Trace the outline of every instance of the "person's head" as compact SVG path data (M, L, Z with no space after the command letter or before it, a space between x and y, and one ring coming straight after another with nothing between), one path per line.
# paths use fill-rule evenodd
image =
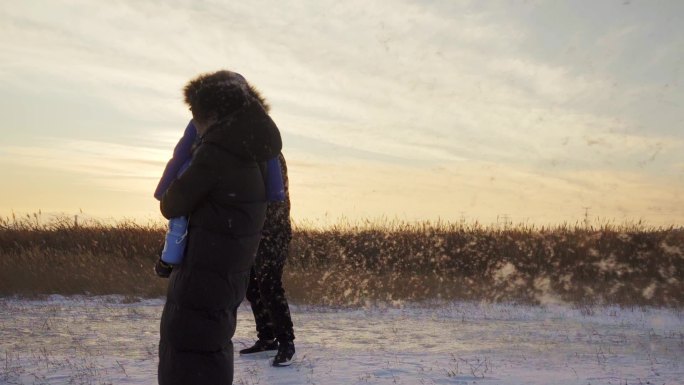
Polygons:
M214 123L229 116L254 102L259 103L267 113L270 107L258 91L246 81L245 77L235 72L223 70L217 72L202 74L187 83L184 89L185 101L192 113L194 122L200 136Z

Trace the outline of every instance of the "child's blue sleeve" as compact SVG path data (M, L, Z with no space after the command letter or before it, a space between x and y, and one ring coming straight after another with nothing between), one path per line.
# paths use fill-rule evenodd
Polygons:
M266 192L267 201L272 202L280 202L285 200L284 184L279 157L276 157L267 161Z
M174 150L173 156L168 162L156 189L153 196L158 200L160 200L164 193L175 179L183 166L191 159L192 153L192 147L197 137L197 133L192 121L190 121L185 130L183 136L177 144Z

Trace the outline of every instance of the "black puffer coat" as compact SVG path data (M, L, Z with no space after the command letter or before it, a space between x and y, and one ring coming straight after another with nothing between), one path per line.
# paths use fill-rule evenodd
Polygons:
M241 111L209 127L196 149L190 166L180 178L171 184L161 201L161 212L167 218L189 216L189 229L186 253L180 266L175 267L170 277L166 303L162 314L158 379L160 385L181 384L233 384L233 346L231 341L236 325L236 311L245 296L251 266L260 241L266 210L266 203L263 170L265 161L278 155L282 146L279 130L259 103L249 103Z

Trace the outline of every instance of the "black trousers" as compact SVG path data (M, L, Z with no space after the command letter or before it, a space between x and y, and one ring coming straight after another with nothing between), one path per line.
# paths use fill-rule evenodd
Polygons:
M258 255L251 271L249 285L247 290L246 297L250 303L254 316L259 339L266 340L276 339L280 342L292 341L295 337L289 307L282 284L282 276L286 258L275 258L264 255Z

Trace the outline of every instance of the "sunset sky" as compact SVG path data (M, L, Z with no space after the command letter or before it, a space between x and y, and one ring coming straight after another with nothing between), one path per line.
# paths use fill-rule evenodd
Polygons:
M34 212L90 215L99 218L159 220L158 202L151 196L161 172L190 117L180 90L196 74L225 68L241 73L269 99L274 120L280 126L289 167L293 219L303 222L374 219L473 221L495 223L505 217L516 223L555 223L584 221L585 211L592 220L643 221L656 225L682 225L684 215L684 1L560 1L404 1L268 1L114 0L110 1L0 0L0 181L0 216Z

